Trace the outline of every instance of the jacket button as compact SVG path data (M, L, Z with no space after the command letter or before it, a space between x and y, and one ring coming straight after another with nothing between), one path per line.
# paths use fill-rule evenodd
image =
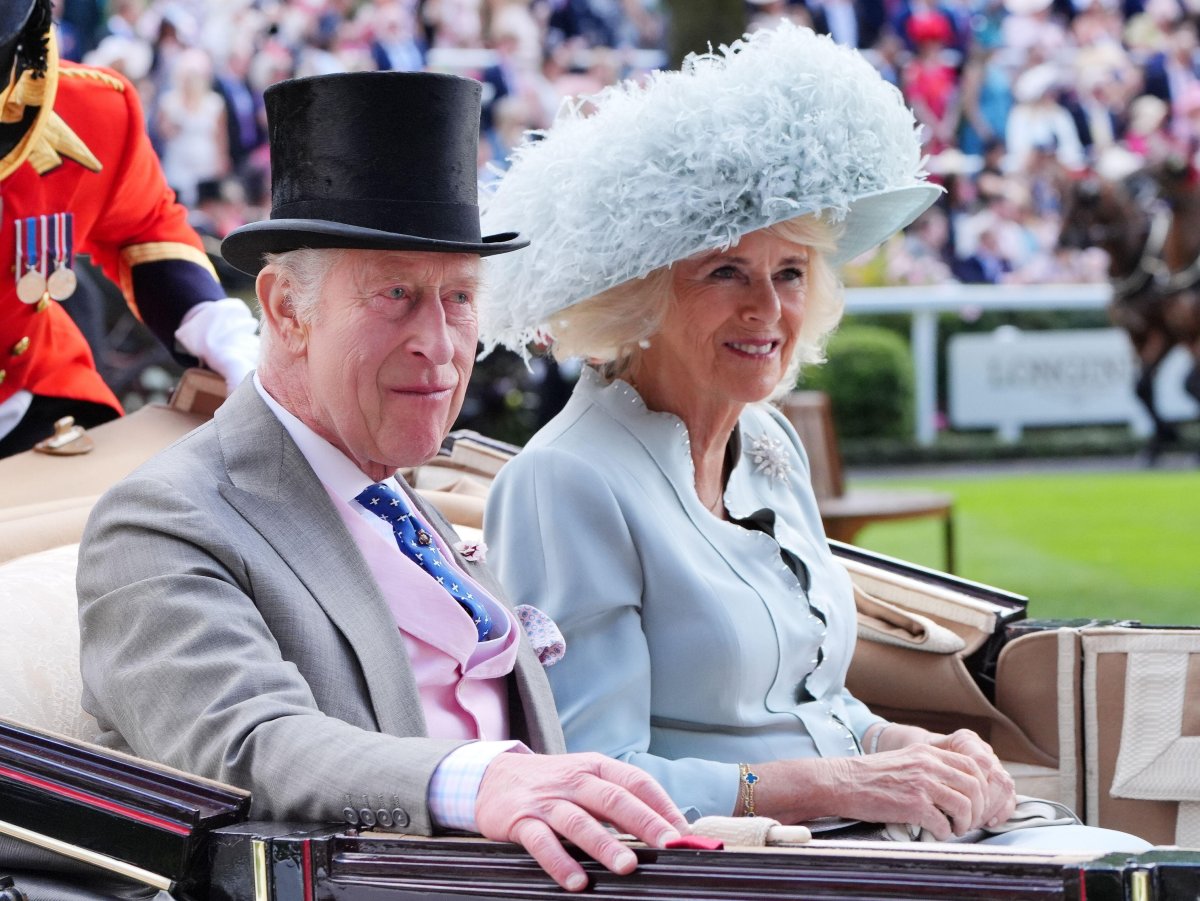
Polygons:
M391 810L391 816L393 824L396 828L404 828L409 824L410 820L409 815L402 809L398 807Z
M375 813L376 818L378 825L387 828L392 826L393 820L390 812L385 808L380 808Z
M11 352L13 356L19 356L27 351L30 345L30 338L27 336L22 338L12 346Z
M376 820L374 812L368 808L365 807L359 810L359 818L362 824L368 827L375 826Z
M342 814L345 821L351 825L357 825L359 821L358 813L352 806L348 806L343 809Z
M6 370L0 369L0 385L5 381L7 375Z

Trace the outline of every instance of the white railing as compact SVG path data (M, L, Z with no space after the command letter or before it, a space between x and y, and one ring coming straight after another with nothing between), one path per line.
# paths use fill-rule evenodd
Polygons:
M982 312L1001 311L1103 309L1112 297L1108 284L1001 285L969 285L948 283L939 285L901 286L878 288L851 288L846 290L846 310L847 314L868 313L894 313L911 315L910 340L915 376L915 438L918 444L928 446L934 443L937 433L937 334L939 313L976 309Z

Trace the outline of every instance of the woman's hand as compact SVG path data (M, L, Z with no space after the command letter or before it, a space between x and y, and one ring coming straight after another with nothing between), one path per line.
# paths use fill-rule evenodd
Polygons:
M1011 776L1003 767L990 745L970 729L961 729L949 735L931 735L930 745L965 755L974 760L986 777L990 804L987 808L981 825L994 826L1004 822L1012 816L1016 804L1014 783Z
M1010 818L1015 808L1015 787L1011 776L1005 771L990 745L972 730L962 729L948 735L936 733L917 727L893 723L884 723L870 727L864 737L866 747L881 750L893 750L914 745L925 744L969 756L980 768L986 778L989 801L985 806L984 818L977 826L994 826Z
M912 824L927 830L940 841L979 827L1002 811L987 771L971 755L920 741L901 748L858 757L793 760L765 763L752 767L761 778L756 787L756 806L758 813L790 824L830 814L870 822ZM965 738L954 739L965 747ZM930 736L950 740L949 736Z

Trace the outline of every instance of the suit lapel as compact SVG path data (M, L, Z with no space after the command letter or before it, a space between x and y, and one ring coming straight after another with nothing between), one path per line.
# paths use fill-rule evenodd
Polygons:
M402 639L384 599L358 549L317 477L281 424L258 395L251 380L247 380L216 413L215 422L230 484L221 486L224 498L256 529L301 580L343 636L357 658L370 694L370 700L380 731L396 735L419 735L427 732L417 690Z

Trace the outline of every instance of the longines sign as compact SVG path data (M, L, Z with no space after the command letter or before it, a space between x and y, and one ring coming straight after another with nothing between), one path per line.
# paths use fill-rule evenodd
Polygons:
M1025 426L1128 423L1137 434L1147 434L1151 422L1133 393L1138 365L1126 333L1118 329L1024 332L1012 327L1003 327L990 333L957 335L950 338L948 350L949 419L953 428L997 428L1003 438L1016 441ZM1170 421L1196 418L1197 405L1182 389L1192 359L1182 349L1175 349L1164 362L1156 380L1156 407Z

